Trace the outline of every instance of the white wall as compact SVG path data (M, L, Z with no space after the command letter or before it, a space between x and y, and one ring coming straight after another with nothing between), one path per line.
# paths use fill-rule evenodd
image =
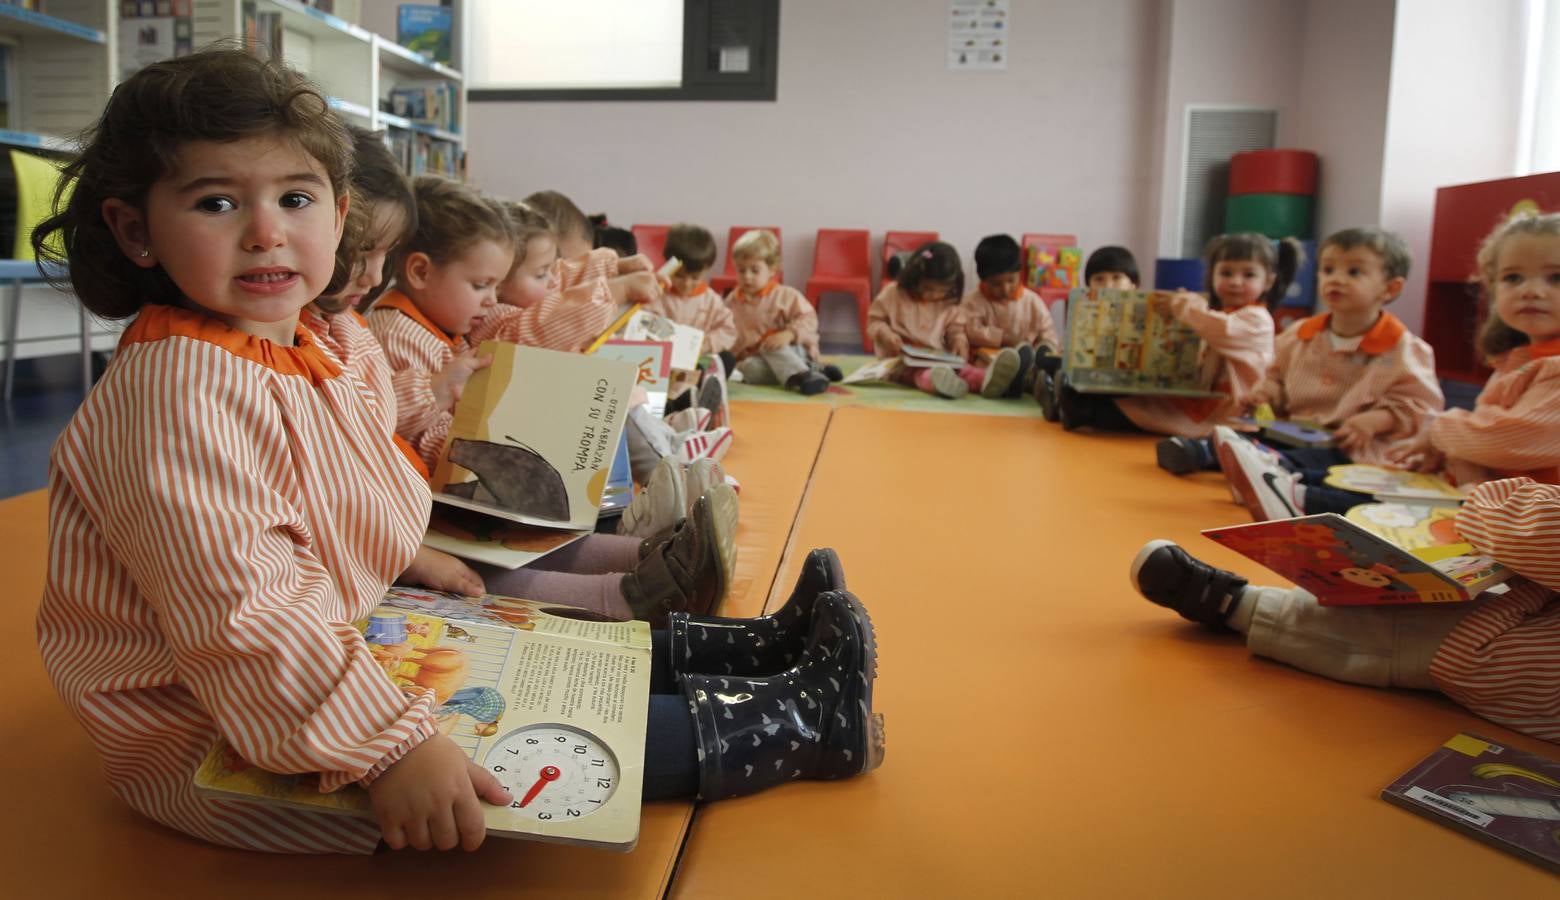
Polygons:
M472 103L468 169L473 183L498 195L520 196L542 187L563 190L589 212L606 211L615 223L693 221L713 230L721 244L730 225L776 225L784 230L787 280L800 284L811 270L812 236L818 227L869 227L876 244L887 229L937 230L968 255L980 237L991 232L1076 231L1085 249L1110 242L1130 245L1150 269L1155 237L1152 218L1158 167L1149 125L1154 120L1158 27L1155 0L1013 0L1010 69L1003 73L946 71L947 0L855 0L782 3L778 99L772 103Z
M1278 145L1297 146L1294 121L1300 98L1301 40L1306 4L1282 0L1166 0L1163 6L1168 45L1164 69L1159 82L1163 115L1161 136L1163 152L1156 166L1160 173L1155 252L1139 255L1180 256L1181 175L1185 154L1185 121L1187 105L1248 106L1278 110Z
M1299 103L1291 125L1295 145L1318 152L1320 163L1315 232L1318 238L1346 227L1379 223L1383 161L1395 21L1396 0L1311 0L1306 4L1300 66Z
M1405 236L1416 264L1395 313L1415 332L1422 324L1429 243L1436 187L1508 177L1515 173L1523 62L1522 0L1405 0L1397 6L1381 196L1381 224Z

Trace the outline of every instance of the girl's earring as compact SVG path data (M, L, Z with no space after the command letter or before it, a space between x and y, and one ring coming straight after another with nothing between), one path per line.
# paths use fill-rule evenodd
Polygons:
M150 256L150 250L146 248L142 248L139 252L139 258L146 258Z

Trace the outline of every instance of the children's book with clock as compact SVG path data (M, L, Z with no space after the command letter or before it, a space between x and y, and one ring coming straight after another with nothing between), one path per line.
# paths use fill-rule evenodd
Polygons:
M1197 333L1168 313L1157 311L1152 301L1155 292L1076 288L1068 295L1066 347L1063 362L1066 383L1081 393L1139 394L1205 398L1224 396L1202 383L1203 342Z
M482 804L489 835L629 850L636 845L639 830L651 663L648 623L607 621L585 610L492 596L477 599L419 589L393 588L367 619L355 623L373 656L396 686L433 692L437 727L511 790L514 800L506 807ZM196 790L211 795L371 818L368 793L355 786L321 794L316 774L283 775L252 768L220 739L196 772Z
M1314 595L1321 606L1358 606L1467 601L1509 579L1514 573L1493 559L1476 554L1467 543L1424 546L1409 551L1340 515L1329 513L1284 520L1277 520L1206 530L1201 534L1267 567Z
M1556 873L1560 873L1560 765L1553 760L1503 745L1469 733L1458 733L1382 791L1381 797L1390 803L1516 855Z

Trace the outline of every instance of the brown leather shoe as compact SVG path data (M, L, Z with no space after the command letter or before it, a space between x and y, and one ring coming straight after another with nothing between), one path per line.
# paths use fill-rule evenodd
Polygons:
M737 497L729 485L719 484L710 488L695 504L691 515L678 524L669 538L650 549L633 571L624 575L621 590L635 617L650 622L653 628L665 628L671 612L688 612L695 615L715 615L726 595L734 574Z

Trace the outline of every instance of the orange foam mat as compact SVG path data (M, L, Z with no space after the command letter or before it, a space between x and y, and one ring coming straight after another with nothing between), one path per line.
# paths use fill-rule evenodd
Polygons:
M1215 474L1179 480L1156 469L1147 437L1070 434L1040 421L836 409L796 530L795 547L834 546L876 625L881 655L874 707L886 715L886 762L875 774L843 782L804 782L700 808L672 887L673 898L1042 896L1101 897L1550 896L1556 882L1543 870L1378 800L1378 791L1454 733L1465 728L1553 757L1560 748L1515 735L1429 693L1376 690L1337 683L1248 655L1238 638L1214 636L1139 598L1127 582L1128 563L1144 540L1174 538L1210 560L1271 582L1273 576L1197 536L1197 529L1246 519Z
M638 847L628 854L493 838L474 854L383 853L372 857L276 857L209 846L144 820L111 795L87 738L50 686L37 652L32 622L44 576L46 495L41 491L0 501L0 570L6 573L14 615L11 630L16 648L7 675L7 701L0 705L0 770L8 774L6 798L12 812L0 818L0 867L10 880L5 896L146 898L189 897L257 898L458 896L464 899L573 895L656 898L665 893L693 811L689 803L657 803L645 807ZM828 420L829 409L769 404L733 405L737 440L725 463L743 485L736 605L761 610Z

